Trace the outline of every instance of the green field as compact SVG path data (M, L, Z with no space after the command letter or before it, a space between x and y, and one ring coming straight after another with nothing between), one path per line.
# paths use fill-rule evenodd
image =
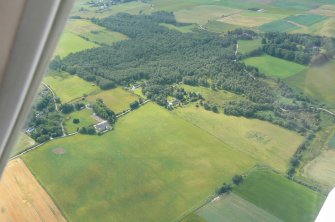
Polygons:
M174 115L170 112L152 103L148 104L118 120L114 130L101 136L93 136L77 135L62 139L54 140L22 157L36 177L51 195L66 217L71 221L146 221L173 221L187 211L196 207L210 195L224 181L229 181L233 175L244 172L255 164L254 160L248 156L231 148L213 136ZM62 156L52 152L57 148L63 148L65 152Z
M185 89L188 92L192 92L199 93L208 101L212 103L214 103L218 105L222 105L226 102L234 100L241 98L243 98L238 95L227 91L221 90L211 90L210 88L198 86L191 86L183 84L183 85L180 86Z
M287 222L293 222L302 221L306 222L310 221L314 221L325 199L321 194L313 191L306 187L296 183L278 174L264 170L259 170L250 174L242 185L238 186L234 189L234 193L246 200L265 210L280 219Z
M172 112L186 120L217 138L224 143L235 149L250 155L259 161L267 164L283 172L286 172L289 161L299 145L303 142L303 137L296 133L283 128L279 127L267 122L254 119L249 119L241 117L228 116L223 114L217 114L191 105L184 108L178 108ZM286 141L290 141L289 145Z
M66 120L64 123L66 129L68 133L72 133L77 131L78 128L86 126L89 126L97 123L97 121L91 116L93 113L93 111L89 109L82 109L84 110L74 112L66 116ZM75 119L76 118L80 120L80 123L76 124L73 123L73 119Z
M329 143L329 147L335 149L335 135L330 139Z
M204 25L211 20L215 20L221 18L221 17L230 15L239 12L239 10L222 6L212 5L202 5L200 6L196 6L188 9L184 9L179 11L176 11L175 14L177 21L187 23L196 23L202 25Z
M267 55L262 55L264 56L251 57L244 60L245 63L250 66L254 66L258 68L260 72L261 72L268 76L281 78L284 79L294 75L306 69L306 66L301 65L296 63L281 59Z
M121 112L130 108L130 103L135 101L139 99L139 97L119 87L114 89L103 91L97 94L94 94L87 97L87 100L92 103L98 99L98 98L102 99L107 106L115 112L117 113Z
M327 186L328 189L332 189L334 187L335 181L335 164L334 160L335 156L335 150L331 149L332 150L323 150L321 154L313 160L306 165L303 170L303 175L313 179L322 184Z
M335 17L333 17L328 19L312 25L304 28L299 29L294 31L294 33L304 33L316 35L331 37L334 37L335 35Z
M88 20L78 19L72 19L67 23L66 30L72 33L85 38L89 39L89 41L99 44L113 44L113 43L128 39L128 37L120 33L111 31L107 29L97 25Z
M267 23L258 27L258 29L264 32L290 32L300 28L299 26L293 24L288 22L289 21L283 20L279 20L275 21L272 22L268 23Z
M171 24L161 23L160 25L164 26L170 29L176 30L183 33L192 32L192 31L195 27L194 25L178 26L176 26Z
M335 67L335 61L334 61L319 67L314 67L310 68L303 72L293 76L285 80L290 86L298 89L303 92L307 95L315 98L330 105L330 106L335 107L335 86L334 88L335 77L334 73Z
M256 27L273 21L277 19L283 18L286 15L276 14L264 13L254 12L248 11L250 12L233 13L232 15L223 17L217 20L219 21L235 25L246 27Z
M43 81L52 88L55 93L57 97L59 97L62 103L66 103L78 98L82 97L85 94L89 94L93 92L100 90L97 86L82 79L77 76L71 75L67 73L63 72L62 73L58 73L54 72L56 73L51 73L46 76Z
M243 54L249 53L261 47L261 40L259 39L255 39L253 40L239 40L238 43L239 46L238 51L239 52Z
M16 144L12 151L12 156L36 144L36 142L30 137L24 133L20 133L19 139Z
M69 32L64 32L61 37L56 49L54 55L59 55L60 57L64 57L71 53L72 53L99 46L95 44L80 37L79 36Z
M235 29L240 28L240 26L238 26L222 22L218 21L209 21L205 26L205 27L208 31L221 33L224 32L231 31Z
M203 218L208 222L232 222L230 221L239 222L259 222L261 221L282 222L282 221L269 213L233 193L231 194L222 196L220 199L215 201L208 204L196 211L197 214Z
M321 22L321 21L326 19L327 17L319 15L307 14L302 15L292 16L285 18L285 20L290 21L297 23L301 25L308 26L310 26L316 23Z

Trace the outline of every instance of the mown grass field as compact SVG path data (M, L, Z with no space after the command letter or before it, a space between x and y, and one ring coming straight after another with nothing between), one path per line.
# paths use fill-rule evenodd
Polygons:
M256 27L273 21L281 18L285 16L278 14L261 13L257 12L243 12L241 13L235 13L232 15L223 17L217 20L219 21L235 25L246 27Z
M86 40L80 37L79 36L69 32L64 32L61 37L56 48L54 55L59 55L60 57L64 57L71 53L73 53L98 46L98 45L92 42Z
M290 86L299 89L307 95L315 98L330 105L330 106L335 107L335 86L334 88L335 77L334 73L335 67L335 61L334 61L319 67L312 67L303 72L293 76L285 80Z
M296 30L292 33L305 33L315 35L325 36L330 37L334 37L335 35L335 19L334 17L328 19L312 25L307 27Z
M52 88L55 93L57 97L59 97L62 103L66 103L78 98L82 97L85 94L89 94L93 92L101 90L95 85L92 85L92 83L86 81L77 76L68 74L69 73L64 72L58 73L56 72L48 74L43 81Z
M220 199L210 203L197 210L196 213L207 221L210 222L232 222L230 221L239 222L256 222L265 221L278 222L282 222L282 221L269 213L233 193L222 196Z
M253 159L241 152L234 150L213 136L174 115L170 112L152 103L148 104L118 120L114 130L101 136L92 136L78 135L62 139L54 140L22 157L36 177L51 195L69 220L74 221L156 221L158 217L162 222L175 220L187 211L196 207L213 192L222 182L230 180L233 175L244 172L256 163ZM52 152L57 148L63 148L66 152L62 155Z
M272 172L264 170L259 170L249 174L242 185L236 187L233 192L248 201L265 210L280 219L287 222L293 222L302 221L306 222L310 221L314 221L325 199L321 194L311 190L284 177Z
M259 30L265 32L290 32L299 29L300 27L289 22L285 20L277 20L272 22L264 24L258 27Z
M335 150L331 149L327 150L323 150L321 154L313 160L307 164L304 168L304 175L315 180L331 189L334 187L335 181L335 164L334 160L335 156Z
M115 112L117 113L121 112L130 108L130 103L135 101L139 99L139 97L125 90L120 87L117 88L100 92L97 94L93 94L87 97L87 100L92 103L95 102L98 98L102 99L107 106Z
M176 11L175 14L177 21L187 23L196 23L202 25L204 25L211 20L215 20L225 16L228 16L239 12L241 10L225 7L226 6L210 5L203 5L199 6L196 6L191 8L185 9L179 10L181 11Z
M20 133L19 139L16 144L12 151L12 156L36 144L36 142L30 137L24 133Z
M99 44L108 44L110 45L116 42L128 39L128 37L127 36L120 33L111 31L107 29L97 25L88 20L80 19L72 19L67 23L66 30L68 31L79 36L89 39L89 41Z
M164 26L170 29L176 30L183 33L192 32L192 31L195 27L194 25L178 26L176 26L171 24L161 23L160 25Z
M311 14L303 14L305 15L301 15L291 16L284 19L290 21L297 23L301 25L308 26L310 26L316 23L321 22L321 21L326 19L327 17L319 15Z
M205 27L208 31L220 33L228 31L230 31L234 30L241 27L239 26L230 24L218 21L209 21L205 26Z
M261 40L259 39L255 39L253 40L239 40L238 43L239 46L238 51L239 52L243 54L249 53L261 47Z
M86 126L89 126L97 123L97 121L91 116L93 113L93 111L89 109L85 109L71 113L70 114L66 116L66 120L64 123L66 129L68 133L72 133L77 131L78 128ZM80 122L77 124L73 123L73 119L79 119Z
M267 122L254 119L248 119L241 117L228 116L221 113L217 114L210 111L207 111L200 107L196 108L194 105L190 105L184 108L178 108L172 112L184 119L214 136L224 143L235 149L252 156L260 162L271 166L282 172L286 172L290 159L298 147L303 141L303 137L296 133L283 128L279 127ZM290 144L286 142L290 140Z
M299 64L282 59L281 59L267 55L261 55L263 56L252 57L245 59L244 62L248 65L257 67L259 70L261 72L268 76L281 78L284 79L294 75L302 71L308 67Z

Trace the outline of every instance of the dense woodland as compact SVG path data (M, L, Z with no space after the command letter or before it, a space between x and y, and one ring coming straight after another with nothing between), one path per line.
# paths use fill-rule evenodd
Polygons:
M113 88L118 85L126 86L139 80L144 80L143 93L150 99L162 106L168 107L167 97L171 96L183 100L183 92L177 91L175 84L182 82L189 85L210 87L214 90L225 90L239 95L244 99L231 102L223 107L226 114L250 117L266 120L301 133L317 130L319 121L318 113L310 108L310 101L301 94L297 94L282 81L266 78L254 67L247 66L236 58L235 51L237 39L253 39L258 35L252 31L239 29L222 36L218 34L201 30L191 33L183 33L161 26L160 23L166 23L179 26L186 25L176 22L173 13L163 12L156 12L150 15L133 15L122 13L103 19L91 19L97 24L107 28L128 35L130 39L107 46L95 48L72 54L63 59L57 58L51 63L51 68L57 70L65 70L71 74L75 74L88 81L96 82L103 89ZM292 41L301 41L301 44L305 44L307 40L300 40L306 35L292 35L286 34L280 35L276 39L272 33L264 35L263 48L270 48L274 45L278 45L282 48L290 48ZM224 104L207 104L206 107L217 111L217 107ZM315 50L313 40L309 47L305 47L303 51ZM301 49L291 47L299 54Z

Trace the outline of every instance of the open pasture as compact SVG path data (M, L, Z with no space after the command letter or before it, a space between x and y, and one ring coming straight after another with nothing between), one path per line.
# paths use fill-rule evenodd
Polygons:
M168 111L152 103L149 103L139 109L128 114L123 118L119 119L114 130L101 136L76 135L71 137L51 141L38 149L23 156L25 160L34 174L53 197L71 221L109 221L114 220L122 222L137 221L164 221L174 221L187 211L196 207L214 191L222 182L230 180L233 175L244 172L255 164L254 159L245 154L235 150L201 129L179 118ZM52 151L57 148L62 148L66 152L62 155L57 155Z
M19 139L17 143L13 149L12 152L12 156L36 144L36 142L30 137L28 135L24 133L20 133Z
M298 29L302 27L300 27L285 20L277 20L272 22L264 24L258 27L259 30L265 32L290 32Z
M207 100L212 103L214 103L218 105L222 105L226 102L238 99L238 98L242 98L239 95L222 90L213 90L209 88L200 86L192 86L184 84L180 86L183 88L188 92L192 92L199 93Z
M64 32L61 37L55 51L54 56L59 55L60 57L64 57L71 53L79 52L80 51L99 46L94 43L86 40L77 35L74 34L70 32Z
M97 94L93 94L87 97L87 100L92 103L96 101L98 98L102 99L107 106L115 112L117 113L121 112L130 108L130 103L135 101L139 99L139 97L125 90L120 87L117 88L100 92Z
M279 127L267 122L254 119L249 119L242 117L227 116L221 113L217 114L210 111L207 111L202 108L197 108L192 105L190 105L184 108L179 108L173 111L173 113L200 128L219 139L219 140L233 148L252 156L260 162L271 166L282 172L286 172L290 159L298 147L303 142L303 137L296 133L283 128ZM290 141L289 145L286 141Z
M322 21L326 19L327 17L319 15L309 14L304 14L300 15L292 16L285 18L285 20L294 22L304 26L310 26L314 24Z
M68 31L82 37L86 38L90 41L99 44L112 44L116 42L128 39L128 37L118 32L114 32L107 29L103 27L97 25L88 20L78 19L72 19L67 23L66 30Z
M176 11L175 14L177 21L187 23L196 23L200 25L204 25L210 21L210 20L214 20L219 19L223 17L229 16L234 14L240 12L240 10L231 8L223 7L225 6L209 5L202 5L200 6L196 6L188 9L184 9L179 11Z
M255 39L253 40L239 40L238 43L239 46L238 51L239 53L244 54L249 53L255 50L260 48L262 46L261 43L261 39Z
M321 6L315 9L310 10L309 13L310 13L326 16L330 16L335 17L335 5L321 5Z
M322 184L327 186L330 190L331 189L335 186L335 164L334 160L335 156L335 150L331 149L327 150L323 150L321 154L313 160L306 165L303 170L303 175L313 179Z
M280 175L267 170L258 170L249 174L243 184L235 188L233 192L241 197L280 219L287 222L293 222L302 221L306 222L310 221L314 221L325 199L323 195Z
M6 167L0 181L0 221L27 221L42 222L46 221L55 222L65 222L66 220L61 213L49 195L38 182L21 159L17 158L9 162Z
M335 35L335 17L334 17L327 19L320 22L307 27L306 27L293 31L293 33L305 33L315 35L325 36L330 37L334 37Z
M222 22L218 21L209 21L205 26L205 27L208 31L213 32L221 33L234 30L238 28L240 28L240 26L238 26Z
M93 111L89 109L85 109L71 113L70 114L66 116L66 120L64 123L66 129L68 133L72 133L77 131L78 128L83 127L89 126L97 123L95 119L92 117ZM80 122L77 124L73 123L73 119L79 119Z
M225 16L217 20L219 21L234 25L246 27L254 27L262 25L269 22L273 21L273 18L265 16L264 17L262 13L259 13L259 16L251 15L253 16L248 15L251 13L236 13L238 14L228 15L230 16Z
M335 61L329 63L322 66L312 67L308 69L303 72L293 76L285 80L291 87L295 87L303 92L307 95L315 98L330 105L330 106L335 107L335 89L334 85L335 81L335 77L334 73L335 67Z
M259 70L261 72L268 76L281 78L284 79L294 75L302 71L308 67L299 64L282 59L267 55L261 55L263 56L251 57L244 60L244 61L247 65L257 67Z
M216 200L213 202L207 204L195 212L199 215L199 216L203 218L208 222L232 222L230 221L239 222L257 222L264 221L279 222L283 221L279 219L267 212L253 204L247 201L232 192L231 194L221 196L220 199Z
M52 89L55 93L57 97L59 97L62 103L66 103L81 97L85 94L90 94L96 91L99 91L99 89L96 85L86 81L77 76L64 72L59 73L57 72L56 72L48 74L44 79L44 82L52 88Z

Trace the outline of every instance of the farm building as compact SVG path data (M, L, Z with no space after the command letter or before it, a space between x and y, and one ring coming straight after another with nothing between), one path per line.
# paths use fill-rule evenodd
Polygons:
M99 123L95 125L94 124L94 128L95 128L97 132L103 132L107 130L112 129L112 128L108 122L109 121L104 121Z

